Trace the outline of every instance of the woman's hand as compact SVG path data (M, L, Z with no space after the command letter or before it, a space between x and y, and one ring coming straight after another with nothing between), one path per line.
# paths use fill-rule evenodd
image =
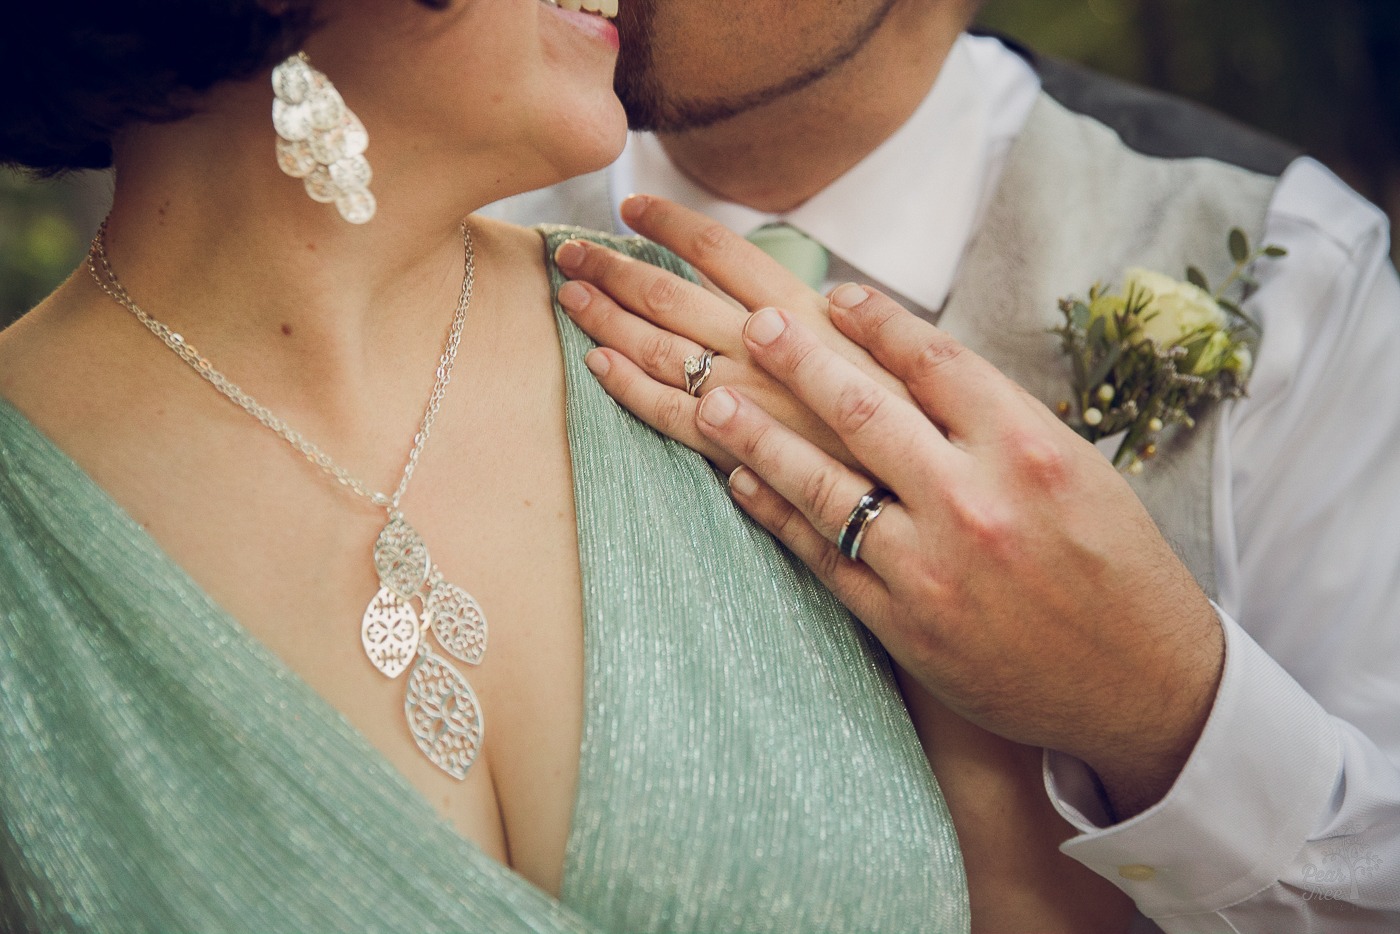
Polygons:
M699 451L727 473L737 462L697 430L694 416L700 397L721 385L743 392L777 419L844 463L855 464L837 436L782 384L752 362L741 334L750 310L777 304L802 321L831 349L895 393L907 397L903 385L829 322L828 300L811 290L765 253L723 226L663 199L635 195L622 204L622 216L633 229L684 257L710 282L711 288L700 287L668 272L585 241L570 241L560 246L555 258L562 271L576 280L559 289L559 300L572 319L603 348L589 355L588 364L608 393L649 425ZM684 360L713 349L713 370L695 398L685 392Z

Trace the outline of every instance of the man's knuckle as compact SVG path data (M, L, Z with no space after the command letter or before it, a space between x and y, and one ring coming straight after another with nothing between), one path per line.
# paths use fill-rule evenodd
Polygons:
M843 558L839 551L833 547L828 547L820 550L815 559L814 571L820 579L830 581L841 569Z
M859 432L869 424L884 409L885 397L877 387L858 385L845 387L839 392L834 404L834 426L841 435Z
M769 466L782 462L781 438L773 429L772 424L758 424L741 433L738 443L741 453L740 459L746 463Z
M734 242L735 234L722 224L712 222L704 225L693 235L691 242L691 252L696 262L702 262L721 256L728 251Z
M965 351L964 347L956 341L943 335L934 335L922 340L914 356L914 364L917 372L923 373L937 370L959 359Z
M803 500L809 504L814 515L824 517L833 522L840 522L845 517L837 513L848 513L855 504L844 502L841 498L840 471L828 465L823 465L810 471L801 482L799 487Z
M800 529L801 515L797 509L789 502L779 499L779 501L771 506L769 512L769 522L775 534L785 541L791 540Z
M805 340L784 341L783 337L779 337L778 342L783 345L779 360L786 365L786 370L795 375L804 375L819 365L821 358L816 355L817 345L813 342ZM790 332L783 332L785 336Z
M990 547L996 550L1010 535L1014 527L1005 508L988 497L974 496L950 497L948 509L962 535L983 549Z
M1011 444L1017 462L1023 475L1034 488L1041 490L1053 490L1061 488L1067 480L1069 473L1068 459L1064 451L1052 440L1045 437L1039 432L1028 431L1013 437Z

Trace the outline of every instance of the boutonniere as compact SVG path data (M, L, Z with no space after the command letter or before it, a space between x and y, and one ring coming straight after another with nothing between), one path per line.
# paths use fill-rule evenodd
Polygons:
M1126 270L1121 292L1096 283L1085 298L1071 297L1059 301L1065 324L1055 329L1072 364L1074 400L1060 403L1060 413L1077 432L1092 442L1122 434L1112 463L1120 469L1136 475L1156 453L1158 437L1166 427L1177 423L1190 428L1207 405L1244 394L1253 362L1251 349L1259 337L1259 327L1240 307L1258 285L1248 271L1256 259L1286 256L1285 249L1273 245L1253 250L1244 231L1232 229L1227 240L1234 269L1216 291L1197 267L1187 268L1185 281L1138 267Z

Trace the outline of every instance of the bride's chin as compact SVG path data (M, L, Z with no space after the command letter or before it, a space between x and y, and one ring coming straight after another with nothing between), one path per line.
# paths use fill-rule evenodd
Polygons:
M620 104L615 99L610 113L575 113L561 119L549 134L538 143L537 149L548 178L544 178L523 191L543 187L577 176L597 171L611 164L621 153L627 141L626 119Z

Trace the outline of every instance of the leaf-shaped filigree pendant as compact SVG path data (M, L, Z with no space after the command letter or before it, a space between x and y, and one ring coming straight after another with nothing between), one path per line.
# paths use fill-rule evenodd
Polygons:
M450 654L461 661L474 665L481 663L487 645L487 624L484 614L476 600L463 589L439 579L432 587L425 601L425 621L432 629L440 645Z
M481 748L483 724L479 703L468 681L446 661L424 648L410 674L405 699L405 713L409 728L418 746L428 759L455 779L463 780Z
M430 571L430 561L428 551L420 536L401 516L394 513L380 533L374 545L374 563L382 585L404 600L409 600L418 595L426 582Z
M419 618L412 605L385 587L381 587L365 611L362 622L362 644L369 659L380 672L391 679L397 677L407 669L417 653L421 637L421 628Z

